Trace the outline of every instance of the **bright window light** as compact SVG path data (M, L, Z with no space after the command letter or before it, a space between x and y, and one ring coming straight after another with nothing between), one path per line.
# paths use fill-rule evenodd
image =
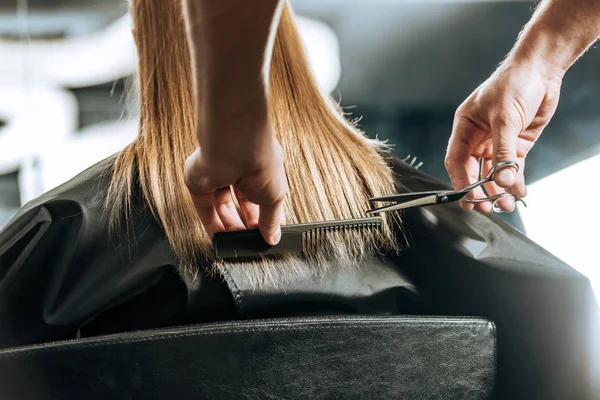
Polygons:
M589 278L592 284L597 299L600 299L600 258L599 249L600 209L597 202L600 197L600 188L597 174L600 169L600 154L594 157L569 167L528 186L528 194L525 200L529 207L518 206L528 236L540 245Z

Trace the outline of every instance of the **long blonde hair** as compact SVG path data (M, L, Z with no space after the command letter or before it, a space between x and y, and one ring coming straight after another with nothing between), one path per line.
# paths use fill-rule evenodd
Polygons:
M131 3L139 62L140 133L137 139L117 156L108 196L112 226L117 227L122 219L130 216L135 185L139 182L143 198L161 224L182 270L193 273L202 265L219 265L211 260L211 244L193 206L183 178L183 163L198 145L195 134L193 87L190 57L180 0L138 0ZM369 139L346 119L332 100L323 96L312 74L288 3L282 13L271 59L269 109L276 136L283 148L289 189L284 205L287 223L296 223L364 217L369 206L368 198L374 195L394 192L395 184L392 171L385 159L385 147L379 142ZM326 246L311 256L311 262L307 263L294 256L240 263L228 267L246 269L256 283L277 282L316 271L324 272L334 264L352 265L375 250L398 248L393 232L395 223L388 217L381 233L356 233L328 237Z

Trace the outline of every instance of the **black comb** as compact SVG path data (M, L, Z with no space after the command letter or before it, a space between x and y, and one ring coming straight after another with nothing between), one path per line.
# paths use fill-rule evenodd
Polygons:
M291 225L285 225L281 227L282 234L280 242L274 246L269 245L263 238L258 229L215 233L213 240L213 245L216 259L232 259L248 257L279 255L289 253L301 254L311 248L329 232L344 232L352 230L373 229L381 229L383 221L380 216L346 220L337 220Z

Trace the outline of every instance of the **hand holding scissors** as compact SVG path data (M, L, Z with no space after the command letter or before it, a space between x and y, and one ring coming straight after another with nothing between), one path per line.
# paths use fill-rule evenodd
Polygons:
M375 202L393 202L394 204L384 206L372 209L367 211L368 214L372 214L417 207L447 203L461 200L473 203L492 202L494 212L502 212L496 203L501 199L507 197L512 197L516 203L518 201L526 205L524 201L510 193L505 192L493 196L489 196L485 189L484 184L493 181L495 174L503 168L514 168L519 169L519 165L513 161L506 161L500 162L494 165L486 176L482 178L482 160L480 160L479 169L479 180L472 184L461 190L450 190L408 193L385 196L374 197L370 199L371 205ZM479 199L475 199L466 196L469 192L480 186L487 197Z

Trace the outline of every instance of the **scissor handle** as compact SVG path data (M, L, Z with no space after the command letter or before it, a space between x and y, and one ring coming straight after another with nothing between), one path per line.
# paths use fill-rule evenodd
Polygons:
M490 170L483 180L486 182L492 181L494 179L494 175L500 170L507 167L512 167L516 168L516 170L517 174L519 170L519 166L517 162L513 161L503 161L496 163Z
M524 204L527 208L525 201L518 197L517 197L510 193L505 192L494 196L490 196L483 198L479 199L475 199L470 197L464 197L464 201L472 203L479 203L488 202L488 201L492 202L493 211L496 213L501 213L503 212L497 203L500 199L507 197L511 197L515 203L520 202Z
M483 159L479 159L479 180L476 182L460 190L460 192L467 193L480 186L484 189L483 185L488 182L492 181L494 176L500 169L508 167L515 167L518 173L519 166L516 162L512 161L505 161L496 163L490 170L486 176L482 178Z
M498 207L497 202L501 199L507 197L511 197L515 203L520 202L527 206L523 200L510 193L505 192L494 196L489 196L485 189L484 184L493 180L496 173L503 168L510 167L515 167L517 173L519 170L519 165L514 161L504 161L496 163L490 170L486 176L482 178L481 174L483 165L483 159L479 159L479 181L478 181L462 190L469 192L477 187L481 187L484 193L487 197L476 199L464 196L463 200L467 202L474 203L491 202L493 207L493 212L500 213L504 212Z

